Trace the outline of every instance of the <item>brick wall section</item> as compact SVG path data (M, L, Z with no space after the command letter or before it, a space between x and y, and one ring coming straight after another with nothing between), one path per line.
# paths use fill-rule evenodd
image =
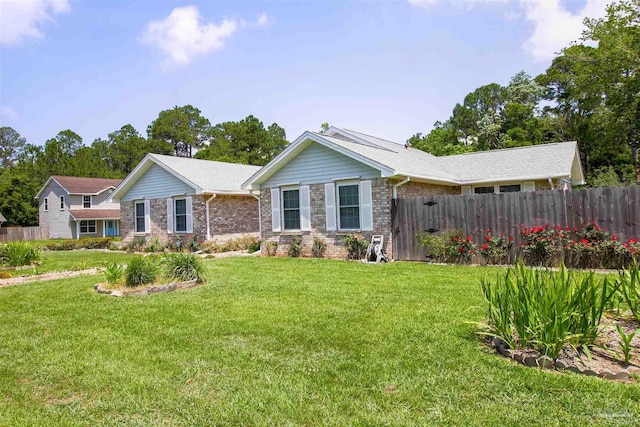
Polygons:
M311 249L315 237L322 238L328 246L324 256L328 258L346 259L347 252L341 240L347 232L341 231L326 231L326 222L324 184L314 184L310 186L311 208L311 231L292 233L276 233L272 232L271 209L271 198L269 189L262 189L261 194L261 217L262 223L261 238L265 241L278 242L277 256L286 256L288 247L295 235L301 236L303 243L302 256L312 256ZM382 234L385 239L385 252L393 258L392 250L391 207L393 182L383 179L373 179L372 184L372 192L374 227L373 231L361 233L369 240L373 234ZM410 182L398 188L399 197L416 197L441 194L459 194L461 187L446 187L428 184ZM266 256L266 249L263 244L262 252Z
M218 236L241 235L247 233L255 233L259 232L258 211L258 201L250 196L218 196L210 202L210 228L212 240ZM167 233L167 202L165 197L158 199L150 199L150 209L151 231L145 235L135 234L134 202L121 202L121 219L120 230L123 241L128 242L137 237L144 237L148 240L156 238L166 243L174 234ZM206 202L211 196L195 195L192 198L193 230L192 235L201 241L205 241L207 237L206 222Z

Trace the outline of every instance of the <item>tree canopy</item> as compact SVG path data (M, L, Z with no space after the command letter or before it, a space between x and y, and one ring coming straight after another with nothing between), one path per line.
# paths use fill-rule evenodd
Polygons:
M174 147L174 155L181 157L193 157L193 151L204 146L209 137L211 125L208 119L202 116L200 110L190 105L180 107L175 107L169 110L165 110L161 112L156 120L151 123L147 129L148 139L155 144L159 144L163 143L170 144Z

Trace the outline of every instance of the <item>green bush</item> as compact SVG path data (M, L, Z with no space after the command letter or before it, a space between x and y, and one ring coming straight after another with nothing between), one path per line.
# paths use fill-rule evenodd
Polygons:
M27 242L18 241L16 242L10 242L0 246L0 264L12 267L25 266L33 264L41 258L41 249L38 245Z
M204 282L204 267L201 259L197 255L189 253L178 253L165 256L164 263L165 269L167 276L182 281L195 280L199 282Z
M146 243L146 238L144 237L137 237L127 243L126 248L127 253L139 252L143 251L145 247Z
M316 237L317 238L314 238L313 244L311 249L312 253L315 258L323 258L327 247L327 245L324 240Z
M108 283L118 283L121 281L124 274L124 270L123 267L115 262L110 262L105 268L104 272L105 278Z
M146 252L163 252L165 248L165 244L162 243L158 238L159 237L154 237L152 241L149 244L148 242L144 248L145 253Z
M348 259L352 259L359 260L363 258L369 245L369 241L362 235L357 233L349 233L344 236L342 240L343 243L347 249Z
M287 252L290 257L299 257L301 253L302 249L302 238L299 236L293 236L292 241L288 248Z
M434 260L440 262L450 262L469 263L477 252L477 248L470 236L463 237L461 228L453 230L447 231L438 234L433 234L421 231L417 235L419 245L425 248L429 256Z
M131 259L125 272L125 280L127 286L134 287L146 284L152 283L156 280L158 273L158 267L153 257L136 257Z
M269 241L264 243L265 249L268 257L269 256L275 256L277 252L278 242L274 241Z
M602 316L611 298L616 294L619 284L610 282L609 277L571 271L561 265L559 271L528 269L521 263L503 273L498 273L496 281L482 280L481 284L482 292L489 305L488 316L492 333L501 338L512 348L534 348L544 354L556 359L564 346L588 346L593 345L600 332L599 327Z

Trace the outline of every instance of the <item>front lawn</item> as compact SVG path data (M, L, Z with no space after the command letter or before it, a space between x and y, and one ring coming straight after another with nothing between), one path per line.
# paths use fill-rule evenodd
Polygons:
M110 252L102 250L75 250L73 251L42 251L41 264L22 270L4 269L0 268L0 271L4 271L14 276L25 275L49 273L50 272L74 270L82 270L97 267L102 267L111 262L115 262L124 264L134 255L121 252Z
M206 261L208 283L189 291L120 299L96 294L91 286L101 280L100 276L28 284L0 289L0 425L504 425L634 425L640 417L640 385L615 383L597 378L525 368L497 355L479 343L473 323L486 315L478 281L485 274L496 274L496 269L404 263L372 265L341 261L242 257Z

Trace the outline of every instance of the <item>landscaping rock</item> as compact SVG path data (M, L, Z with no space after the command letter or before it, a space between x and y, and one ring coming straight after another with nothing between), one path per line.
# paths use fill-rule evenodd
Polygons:
M612 378L615 374L611 371L607 369L602 369L598 374L599 377L608 379L612 379Z
M568 363L562 360L557 360L556 359L555 364L556 369L564 370L568 369L569 365Z
M589 368L587 368L583 370L580 372L584 375L589 376L598 376L598 373L595 371Z
M524 363L525 365L531 367L536 367L537 365L537 358L534 356L528 356L530 355L523 357Z
M516 353L513 354L513 359L519 363L523 363L523 358L522 354L516 352Z
M629 373L623 370L613 374L610 378L610 379L615 380L625 380L629 378Z
M574 365L570 365L567 367L567 371L568 370L575 373L580 374L582 373L582 371L578 366Z
M115 290L111 292L111 295L115 297L122 297L124 295L122 291L120 290Z
M537 366L544 369L555 369L555 366L553 361L550 357L546 356L543 356L537 359Z

